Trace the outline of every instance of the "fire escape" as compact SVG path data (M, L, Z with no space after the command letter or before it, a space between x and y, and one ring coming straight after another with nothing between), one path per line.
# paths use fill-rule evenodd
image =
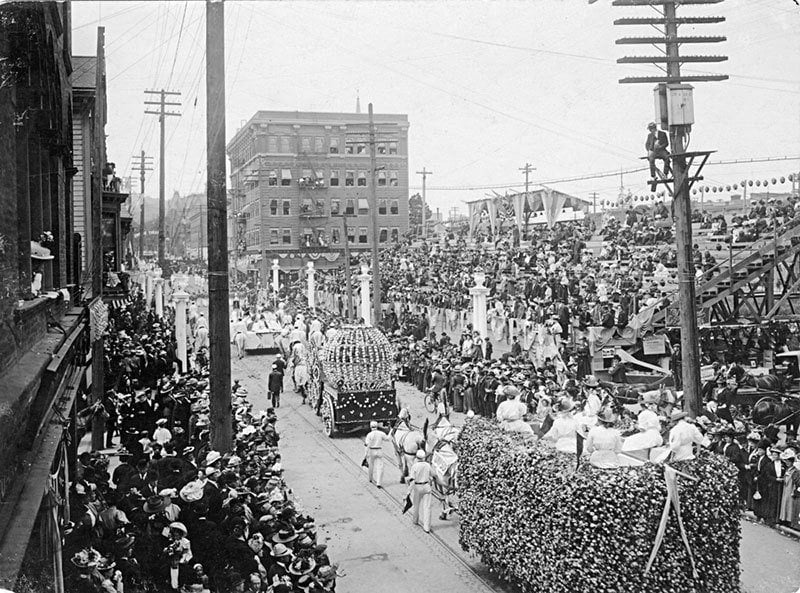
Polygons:
M308 254L314 259L321 253L328 251L330 238L326 236L326 226L328 218L324 196L327 185L324 176L323 169L312 162L307 153L302 153L305 167L297 182L300 189L300 215L301 231L299 247L301 252Z

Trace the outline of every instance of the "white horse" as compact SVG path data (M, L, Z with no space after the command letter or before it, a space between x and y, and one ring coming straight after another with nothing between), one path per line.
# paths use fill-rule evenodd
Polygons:
M390 432L390 436L394 447L398 462L398 466L401 472L400 482L405 484L405 479L409 474L410 467L414 460L417 451L425 448L425 438L423 433L411 425L411 417L407 407L400 410L398 418Z
M447 520L449 513L457 509L451 502L451 498L457 491L458 456L454 448L454 444L459 434L461 429L451 424L445 416L440 414L431 428L431 446L426 460L431 464L433 481L433 494L442 504L442 512L439 519ZM423 436L428 437L427 420Z

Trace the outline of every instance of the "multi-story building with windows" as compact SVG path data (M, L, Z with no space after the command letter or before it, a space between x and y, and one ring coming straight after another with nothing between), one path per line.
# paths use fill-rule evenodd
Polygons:
M229 250L237 259L252 265L255 261L263 279L267 278L272 259L278 259L282 269L297 269L313 260L318 267L339 266L342 261L345 240L353 252L371 249L370 178L371 174L368 114L259 111L240 129L228 144L227 150L231 163ZM406 115L375 114L376 186L379 245L395 243L408 227L408 121Z

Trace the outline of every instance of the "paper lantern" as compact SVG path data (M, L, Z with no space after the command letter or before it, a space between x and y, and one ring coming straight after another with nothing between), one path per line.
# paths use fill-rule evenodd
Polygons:
M760 180L756 180L755 183L756 186L760 186L761 185L761 181Z
M717 187L715 186L716 187L712 187L712 193L716 193L717 191Z
M763 182L763 184L765 187L768 186L768 180L765 179Z
M780 177L780 182L781 184L785 183L785 177L783 176Z
M794 181L794 174L789 174L788 178L790 182L791 181Z
M696 195L697 193L697 189L694 189L693 188L692 193Z
M738 184L734 184L733 187L734 190L737 190L738 188Z
M652 200L650 201L655 201L656 197L655 194L651 194L650 199Z
M748 184L751 188L753 185L753 180L749 180L748 183Z
M773 184L773 185L777 183L777 182L776 178L772 178L771 180L771 184Z

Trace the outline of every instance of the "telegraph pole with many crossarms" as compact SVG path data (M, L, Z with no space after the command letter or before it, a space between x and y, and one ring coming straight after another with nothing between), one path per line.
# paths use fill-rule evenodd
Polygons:
M426 179L428 175L432 175L434 173L431 171L427 171L424 166L422 171L418 171L417 174L422 176L422 200L421 223L421 233L423 239L427 238L426 225L426 210L427 206L426 191Z
M165 229L165 116L178 116L182 114L172 111L166 111L166 106L181 106L180 102L173 102L167 101L167 97L180 96L181 92L161 90L155 91L144 90L145 94L158 95L159 101L144 101L145 105L154 105L159 107L159 111L145 110L146 114L158 115L160 126L160 150L159 183L158 250L158 265L166 274L165 257L165 242L166 238Z
M139 158L138 162L134 161L131 171L139 171L140 175L140 191L142 201L140 205L140 221L138 255L140 262L143 260L145 223L145 208L144 199L145 187L146 171L152 171L152 157L146 155L144 149L142 149L139 156L133 157L134 159Z
M692 239L690 189L693 183L702 179L700 173L712 151L686 152L686 139L694 122L692 87L686 82L715 81L726 80L728 75L682 75L680 69L682 63L705 63L726 61L727 56L680 56L679 49L682 44L713 43L725 41L725 36L678 36L679 25L695 25L720 23L726 21L724 17L676 16L677 6L715 4L723 0L613 0L612 5L623 7L649 7L658 14L653 17L616 19L614 25L645 25L655 28L661 35L648 37L629 37L616 40L619 45L653 45L666 47L659 56L626 56L616 61L623 64L655 64L665 75L622 78L619 83L655 83L656 124L668 131L672 148L671 156L673 179L656 169L659 179L650 180L654 184L664 184L673 196L674 215L676 224L680 313L681 347L681 373L684 396L684 408L692 418L699 415L701 403L700 381L699 337L695 293L695 271L692 256Z

